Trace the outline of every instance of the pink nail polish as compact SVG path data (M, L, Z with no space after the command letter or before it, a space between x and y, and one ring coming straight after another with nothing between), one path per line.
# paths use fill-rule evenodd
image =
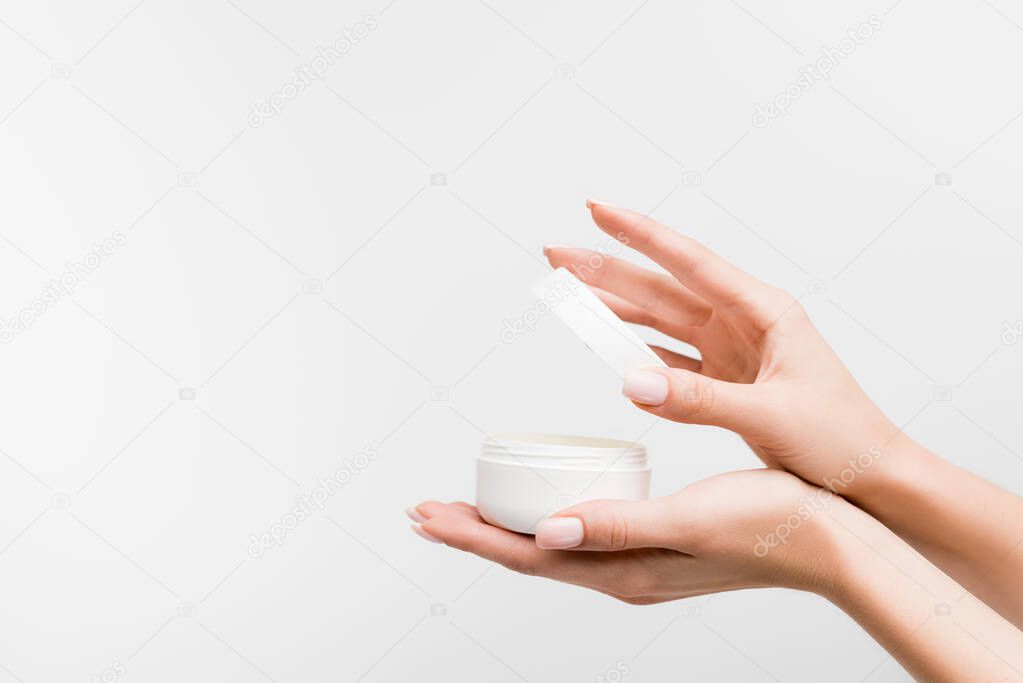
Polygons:
M433 543L443 543L442 540L434 536L425 530L420 523L412 523L411 527L414 532L422 538Z
M579 518L571 517L545 519L536 525L535 539L537 546L543 549L566 549L576 547L582 543L584 534L583 525Z
M413 522L420 523L424 522L428 519L414 507L410 507L405 510L407 515Z
M668 379L656 372L641 370L632 372L626 375L621 392L627 397L641 404L653 406L663 405L667 398L669 391Z

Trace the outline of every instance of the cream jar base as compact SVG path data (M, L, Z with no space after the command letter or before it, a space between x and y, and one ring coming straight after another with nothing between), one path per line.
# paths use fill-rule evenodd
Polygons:
M561 509L594 499L644 500L648 498L651 470L646 464L645 449L634 444L569 437L539 436L539 443L519 437L520 441L493 439L484 448L485 455L477 460L476 506L484 520L493 525L520 533L533 534L537 523ZM550 466L545 463L544 452L549 453ZM494 443L503 444L495 450ZM571 446L564 445L571 438Z

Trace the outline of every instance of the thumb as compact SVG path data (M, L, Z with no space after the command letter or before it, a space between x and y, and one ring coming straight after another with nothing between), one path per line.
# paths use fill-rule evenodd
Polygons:
M760 432L768 420L766 415L771 403L763 399L763 387L753 384L733 383L714 379L684 369L650 368L629 373L625 378L622 391L641 408L653 414L678 422L718 426L740 433Z
M559 511L555 515L538 523L535 532L536 545L544 549L566 549L612 551L649 547L673 547L677 542L674 531L673 516L667 505L668 499L660 498L643 501L598 500L584 503Z

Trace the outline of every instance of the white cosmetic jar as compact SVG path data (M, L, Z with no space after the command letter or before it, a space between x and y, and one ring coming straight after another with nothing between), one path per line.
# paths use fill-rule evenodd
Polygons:
M476 504L480 514L488 523L516 532L533 534L537 523L560 509L593 499L644 500L648 498L651 473L644 445L608 439L540 434L506 434L492 436L484 440L477 462Z

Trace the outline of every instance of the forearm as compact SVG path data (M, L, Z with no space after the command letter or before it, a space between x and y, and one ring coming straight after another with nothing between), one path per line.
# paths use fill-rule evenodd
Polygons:
M850 615L917 679L932 681L1023 681L1023 633L933 565L897 536L860 510L850 506L833 506L826 519L833 542L832 557L836 558L834 578L823 594Z
M905 436L900 434L884 449L877 472L864 487L856 489L847 497L908 542L960 584L1018 626L1023 624L1023 499L934 455Z

